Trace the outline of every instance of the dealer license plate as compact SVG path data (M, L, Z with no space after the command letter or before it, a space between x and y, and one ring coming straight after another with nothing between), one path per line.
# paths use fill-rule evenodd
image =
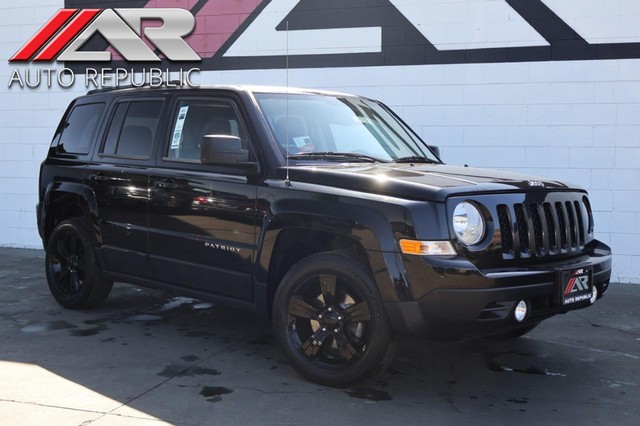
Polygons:
M563 305L576 303L591 299L593 285L592 278L592 268L575 268L577 269L564 270L559 272L560 280L560 299Z

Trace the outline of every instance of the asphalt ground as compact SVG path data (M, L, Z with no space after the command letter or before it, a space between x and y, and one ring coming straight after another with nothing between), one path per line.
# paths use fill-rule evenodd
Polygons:
M333 389L306 382L285 363L273 341L269 323L248 314L164 292L117 284L103 307L89 311L69 311L56 305L45 284L43 251L2 248L0 252L0 425L226 425L302 424L307 425L395 425L572 424L640 425L640 285L612 284L606 296L593 307L553 318L522 338L510 341L479 340L459 343L438 343L421 340L405 341L395 362L389 369L351 389Z

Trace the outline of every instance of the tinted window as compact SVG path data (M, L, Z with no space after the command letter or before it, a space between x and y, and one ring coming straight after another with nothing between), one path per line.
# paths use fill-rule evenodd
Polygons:
M142 101L136 102L122 103L117 107L108 132L103 151L104 154L121 156L150 157L162 107L162 101Z
M170 142L166 157L173 159L199 161L201 156L200 145L204 135L230 135L240 137L242 141L243 149L247 149L247 138L235 110L231 104L223 101L180 101L174 115L174 123L170 137Z
M128 103L120 103L116 108L115 112L111 121L104 148L102 152L104 153L115 154L116 149L122 127L123 119L124 121L125 114L129 105Z
M105 105L104 103L79 105L73 108L66 121L62 133L58 147L58 151L62 153L87 154L91 148L91 144L95 135L97 127L103 112Z

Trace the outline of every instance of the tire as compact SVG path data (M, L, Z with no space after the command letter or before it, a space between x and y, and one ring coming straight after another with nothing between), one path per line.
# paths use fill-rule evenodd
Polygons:
M58 224L52 233L47 244L45 260L46 268L46 275L49 288L56 301L65 308L74 309L91 308L100 305L108 296L114 283L104 279L94 251L94 245L87 229L79 219L69 219Z
M518 328L501 333L489 336L492 340L510 340L518 338L526 334L531 331L539 325L539 323L529 324L529 325Z
M325 386L344 387L359 381L383 369L385 365L392 361L391 353L394 348L390 328L381 299L370 276L350 258L330 253L321 253L307 257L294 265L284 277L275 294L273 312L274 333L279 346L292 367L301 375L311 381Z

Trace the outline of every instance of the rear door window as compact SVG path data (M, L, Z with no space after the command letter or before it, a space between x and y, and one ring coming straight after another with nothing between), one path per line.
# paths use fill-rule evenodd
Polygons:
M159 100L155 101L136 101L120 103L115 110L105 142L102 154L110 156L137 157L147 159L151 156L153 144L158 127L163 102Z
M58 146L58 153L78 154L85 155L89 152L105 107L105 103L94 103L92 104L84 104L75 106L64 123L61 137Z

